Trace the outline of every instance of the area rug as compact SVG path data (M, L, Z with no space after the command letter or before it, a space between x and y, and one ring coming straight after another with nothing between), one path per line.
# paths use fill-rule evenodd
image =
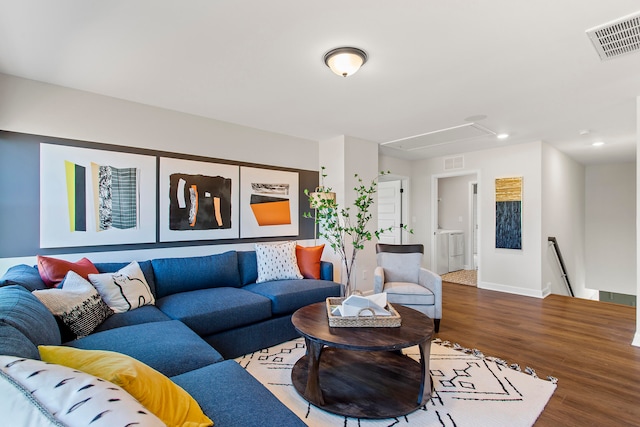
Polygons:
M377 420L350 418L326 412L308 403L297 392L291 383L291 370L296 361L305 354L305 342L300 338L276 346L237 358L238 362L309 426L313 427L330 426L352 427L397 426L431 427L502 426L508 427L532 426L554 392L557 380L552 377L540 379L533 369L527 367L522 369L517 365L495 358L485 356L477 350L463 348L456 344L435 340L431 346L430 371L434 383L435 391L427 404L408 415L397 418ZM403 351L414 359L419 360L418 347L412 347Z
M477 286L477 270L460 270L441 275L443 281L445 281L458 284L462 284L472 286Z

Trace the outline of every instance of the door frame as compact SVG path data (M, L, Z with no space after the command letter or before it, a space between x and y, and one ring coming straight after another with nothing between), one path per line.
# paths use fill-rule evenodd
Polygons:
M477 222L481 225L482 211L482 200L481 171L473 169L471 170L461 170L435 174L431 174L431 237L430 241L431 245L431 266L437 266L437 252L436 235L438 228L438 179L457 177L459 176L476 175L475 181L478 185L477 190ZM478 243L477 267L478 273L478 284L480 283L481 267L481 240L481 233L477 235Z

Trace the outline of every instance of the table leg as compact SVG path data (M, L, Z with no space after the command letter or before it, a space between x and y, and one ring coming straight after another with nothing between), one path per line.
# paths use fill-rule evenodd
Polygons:
M431 396L432 390L431 375L430 377L429 362L430 354L431 340L427 340L419 345L420 352L421 378L420 389L417 401L419 405L425 405Z
M306 338L305 339L307 350L307 355L308 371L307 382L305 390L305 397L311 402L318 405L323 405L325 404L321 388L320 389L319 378L320 357L324 345Z

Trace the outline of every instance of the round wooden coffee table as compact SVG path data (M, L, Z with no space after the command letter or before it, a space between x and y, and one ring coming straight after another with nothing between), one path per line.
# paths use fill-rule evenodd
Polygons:
M307 349L305 356L298 360L292 370L292 383L299 394L312 404L327 411L346 416L362 418L387 418L405 415L423 406L431 396L432 386L429 370L429 359L431 340L433 332L433 320L418 311L399 305L393 305L402 318L402 325L396 328L346 327L329 327L326 304L322 302L301 308L292 315L292 322L297 331L305 338ZM402 354L399 350L418 344L420 351L420 362Z

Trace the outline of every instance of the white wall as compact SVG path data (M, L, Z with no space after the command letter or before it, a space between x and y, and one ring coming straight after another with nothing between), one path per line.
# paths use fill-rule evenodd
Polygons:
M542 233L541 237L542 247L542 278L543 292L569 295L553 248L548 241L548 237L556 237L567 271L569 280L575 296L585 298L591 298L595 295L593 290L586 289L585 280L585 231L585 167L550 145L542 144Z
M0 74L0 129L10 131L136 147L277 166L313 170L318 168L318 142L268 132L223 122L80 91ZM188 248L154 250L148 251L92 253L90 257L94 261L144 259L160 256L171 256L178 252L180 256L219 252L226 250L230 247L217 245ZM35 257L0 259L0 275L9 267L22 262L35 263ZM63 255L59 258L74 260L81 258L80 254Z
M495 149L466 153L464 157L465 170L456 171L456 175L465 172L478 174L479 208L479 276L478 287L539 297L543 297L541 269L541 196L542 189L541 168L542 142L534 142ZM523 250L495 249L495 178L523 176ZM425 258L429 266L434 230L432 224L432 184L434 176L446 176L443 157L415 161L412 170L412 189L411 198L413 202L412 216L417 218L415 227L416 237L421 239L429 253Z
M636 163L623 163L590 166L586 167L586 201L585 205L586 219L585 236L586 242L586 286L592 289L631 295L637 295L636 272L636 259L637 241L635 233L636 209Z
M636 141L636 212L640 212L640 168L637 167L637 163L640 158L640 95L636 99L636 120L637 124ZM636 215L636 267L640 262L640 215ZM632 344L640 347L640 304L637 304L636 313L636 332ZM640 269L636 269L636 281L637 291L636 295L640 295Z
M320 166L324 166L327 177L324 182L335 191L337 203L342 208L351 207L350 216L355 219L356 213L353 206L356 196L355 187L360 185L355 174L362 178L363 184L367 188L372 180L377 178L379 173L378 164L378 144L373 142L347 136L341 136L332 139L320 142L319 147ZM365 244L365 248L358 253L356 259L356 271L354 271L357 289L365 294L373 291L373 271L376 265L375 246L375 239ZM331 249L325 248L325 256L333 261L336 281L341 271L336 268L341 263L341 259L330 253ZM372 217L368 224L368 228L372 233L377 227L377 210L375 203L371 210ZM347 245L350 251L351 246Z

